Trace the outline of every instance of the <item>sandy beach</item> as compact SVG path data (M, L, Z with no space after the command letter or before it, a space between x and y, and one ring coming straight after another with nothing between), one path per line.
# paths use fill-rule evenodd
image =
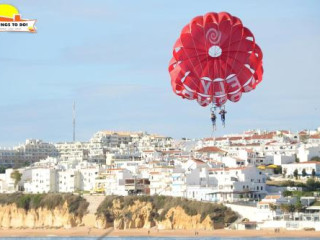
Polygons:
M320 232L295 230L290 231L281 229L279 233L276 233L272 230L225 230L203 231L198 231L198 235L195 235L195 231L187 230L159 230L153 229L149 230L145 229L116 230L112 228L106 229L99 229L83 227L75 227L77 228L65 229L0 229L0 237L52 237L56 236L73 237L79 236L80 237L95 237L99 238L110 236L115 237L119 236L120 237L133 236L137 237L141 236L160 237L268 237L272 238L279 237L298 238L303 237L320 238Z

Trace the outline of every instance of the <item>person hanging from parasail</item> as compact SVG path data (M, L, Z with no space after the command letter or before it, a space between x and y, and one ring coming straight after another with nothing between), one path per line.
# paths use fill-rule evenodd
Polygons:
M216 130L216 115L214 111L211 111L211 119L213 127L213 130Z
M224 109L221 109L219 113L221 117L221 122L222 120L223 127L225 127L225 114L228 112L224 110L226 109L222 108Z
M253 33L246 27L245 27L240 19L226 12L210 12L202 16L198 16L194 18L186 25L182 29L180 34L173 47L172 55L168 69L170 76L172 89L174 93L184 99L192 100L196 100L200 106L205 107L211 104L221 109L220 114L223 125L225 125L225 116L226 112L224 106L228 101L237 102L241 99L242 95L255 89L262 80L263 74L263 55L262 51L256 42ZM211 117L212 123L215 126L216 120Z

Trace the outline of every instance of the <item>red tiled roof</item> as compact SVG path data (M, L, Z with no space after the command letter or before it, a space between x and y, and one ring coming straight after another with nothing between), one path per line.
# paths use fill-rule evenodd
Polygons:
M267 199L278 199L282 197L279 195L268 195L264 198Z
M270 205L272 203L268 202L265 202L261 201L257 204L262 205Z
M232 141L233 140L241 140L243 138L241 137L231 137L228 139Z
M310 139L320 139L320 135L312 135L311 134Z
M267 133L269 134L259 135L254 135L253 134L252 139L272 139L275 134L271 133Z
M226 152L221 149L217 147L211 146L213 147L204 147L196 151L201 152L212 152L221 153Z
M205 162L199 159L191 159L197 164L205 164Z
M281 130L280 132L284 134L289 134L289 131L287 130Z
M278 141L271 141L265 144L268 145L269 145L273 143L276 143Z
M204 138L203 141L210 141L214 140L214 138Z
M220 141L228 139L225 137L219 137L214 139L217 141Z

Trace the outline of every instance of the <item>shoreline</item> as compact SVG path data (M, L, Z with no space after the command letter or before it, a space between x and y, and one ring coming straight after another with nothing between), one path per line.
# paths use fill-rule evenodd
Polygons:
M60 228L58 229L48 229L50 228L42 229L0 229L0 239L3 237L99 237L169 237L238 237L251 237L278 238L282 237L293 238L320 238L320 231L289 230L281 229L280 232L276 233L272 230L227 230L223 229L207 231L203 230L166 230L146 229L138 229L116 230L112 228L104 229L100 229L84 227L76 227L69 229Z

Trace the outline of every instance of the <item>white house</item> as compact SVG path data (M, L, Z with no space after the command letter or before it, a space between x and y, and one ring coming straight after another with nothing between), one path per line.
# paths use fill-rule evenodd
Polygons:
M266 177L264 173L260 170L253 166L251 167L244 167L220 169L209 169L209 178L213 179L209 182L213 182L216 186L216 190L212 192L212 196L214 201L223 202L227 201L232 202L241 200L243 198L255 199L259 199L263 198L266 194Z
M14 170L11 167L10 169L6 169L5 173L1 174L0 175L0 193L11 193L15 191L16 191L15 180L11 178L11 175Z
M80 189L80 172L74 169L69 169L65 170L62 170L57 172L57 191L60 192L72 192L76 191Z
M294 163L295 161L295 156L293 155L289 155L275 154L273 160L273 164L276 165L280 165Z
M320 157L320 145L302 145L302 146L298 148L298 152L297 157L299 158L300 162L305 162L309 161L314 157Z
M57 191L56 176L56 169L39 167L40 168L35 168L31 169L31 179L28 180L24 182L24 186L25 192L30 193L42 193L55 192Z
M99 167L97 166L86 166L88 167L84 167L78 168L78 169L80 173L79 182L79 190L86 191L92 191L95 187L95 180L98 176L99 172Z
M125 188L125 180L127 179L131 179L134 177L130 171L126 169L116 168L118 169L107 169L105 173L104 172L105 178L105 194L108 195L119 195L124 196L128 195L128 193Z

